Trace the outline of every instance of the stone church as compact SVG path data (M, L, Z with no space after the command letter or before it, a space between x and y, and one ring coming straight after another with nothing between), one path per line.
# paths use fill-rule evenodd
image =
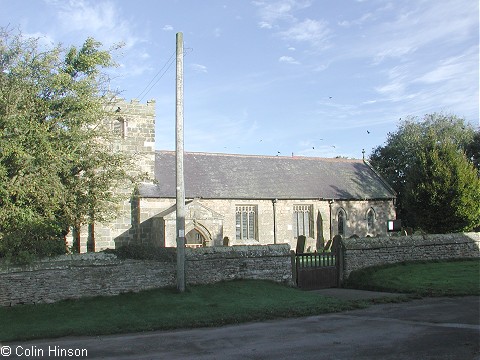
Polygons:
M186 246L192 247L287 243L294 249L299 236L304 235L307 239L306 248L313 251L338 234L344 237L355 235L362 237L383 235L387 234L387 221L395 219L395 192L364 160L314 158L294 156L290 157L186 152L184 156L184 167L186 210ZM128 102L118 99L116 117L110 120L112 129L118 137L113 147L115 151L126 151L136 156L140 171L150 174L152 182L140 184L136 189L118 189L131 195L130 199L120 205L120 217L108 224L96 224L90 227L81 238L81 250L113 248L126 243L149 243L164 247L176 247L176 211L175 151L155 151L155 101L142 104L135 100Z

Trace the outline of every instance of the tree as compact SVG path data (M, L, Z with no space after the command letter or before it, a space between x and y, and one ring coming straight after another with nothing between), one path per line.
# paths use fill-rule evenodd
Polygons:
M466 152L467 158L471 160L477 169L480 176L480 128L479 130L475 132L473 139L466 147Z
M115 49L101 50L101 44L90 38L78 49L72 46L68 51L58 46L48 49L41 48L37 39L25 38L1 28L0 33L0 256L17 256L21 253L39 255L49 255L49 247L54 241L53 252L63 251L65 247L58 242L71 227L79 229L81 225L103 220L112 216L118 198L111 189L136 180L131 166L132 160L123 154L111 152L111 132L107 120L111 113L109 104L113 97L107 90L108 79L101 70L115 65L110 54Z
M480 180L477 175L477 171L474 166L460 150L453 144L449 142L439 142L434 138L430 138L424 148L418 150L418 157L415 165L409 172L404 197L404 206L409 209L410 216L409 221L415 227L431 233L442 233L464 231L469 231L480 225Z
M397 131L389 134L385 145L377 147L370 156L370 162L394 189L397 193L397 215L403 219L405 224L409 226L414 226L413 219L419 215L405 204L405 190L410 181L410 176L415 168L419 166L420 157L432 139L440 143L450 144L462 153L468 151L469 161L474 158L475 131L473 127L460 118L453 115L448 115L435 113L427 115L421 120L413 116L400 122Z

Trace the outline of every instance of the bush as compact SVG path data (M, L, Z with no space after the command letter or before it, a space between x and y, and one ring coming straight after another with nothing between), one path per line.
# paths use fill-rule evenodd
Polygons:
M65 240L61 235L33 234L22 229L5 235L0 240L0 258L4 258L12 263L22 265L28 264L39 258L54 256L64 254L67 252L67 248Z
M140 244L128 244L124 245L113 251L119 259L125 259L150 260L165 261L172 262L176 261L176 248L167 248L150 245Z

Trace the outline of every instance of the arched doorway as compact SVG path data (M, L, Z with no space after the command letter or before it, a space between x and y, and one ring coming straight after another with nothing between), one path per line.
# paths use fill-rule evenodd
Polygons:
M186 234L185 239L185 246L188 247L196 248L197 247L201 247L205 246L206 242L205 236L196 228L193 228Z

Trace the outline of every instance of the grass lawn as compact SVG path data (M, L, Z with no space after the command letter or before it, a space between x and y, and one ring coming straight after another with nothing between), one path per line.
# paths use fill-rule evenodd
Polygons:
M174 289L159 289L108 297L97 297L63 301L52 304L22 305L6 308L0 306L0 341L8 341L67 336L95 335L224 325L252 321L260 321L279 318L308 316L351 309L368 306L368 302L352 301L343 301L331 298L266 281L254 280L244 280L197 286L190 286L185 293L180 294ZM480 295L480 260L475 260L447 262L410 263L366 269L352 274L347 287L395 292L408 293L425 296Z
M258 321L278 318L307 316L323 313L341 311L365 306L365 304L336 300L267 281L244 280L189 287L185 293L180 294L174 289L159 289L108 297L100 297L63 301L53 304L21 305L9 308L0 308L0 341L7 341L75 335L95 335L167 329L215 326L251 321Z
M354 288L372 290L411 293L423 296L447 296L480 295L480 260L463 260L459 261L419 262L397 264L395 265L368 268L351 274L347 286Z

